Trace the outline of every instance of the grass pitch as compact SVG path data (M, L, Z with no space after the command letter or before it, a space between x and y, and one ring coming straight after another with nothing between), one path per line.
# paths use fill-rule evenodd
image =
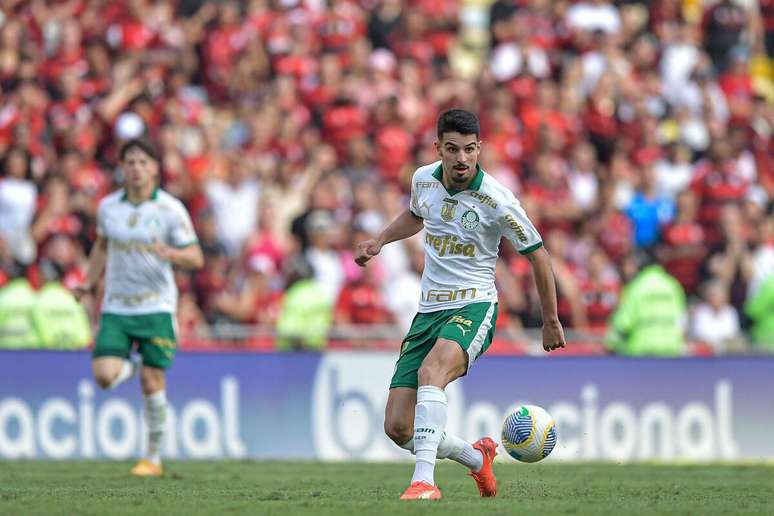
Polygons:
M436 480L445 498L440 501L399 502L398 498L410 479L412 464L228 462L167 462L167 475L161 479L139 479L128 476L129 462L0 462L0 515L48 514L121 515L270 514L288 516L297 514L352 515L435 514L442 515L569 514L608 514L612 515L649 514L691 515L774 514L774 468L763 466L703 466L563 465L545 464L527 465L495 464L500 491L496 499L480 499L474 484L462 466L443 460L436 469Z

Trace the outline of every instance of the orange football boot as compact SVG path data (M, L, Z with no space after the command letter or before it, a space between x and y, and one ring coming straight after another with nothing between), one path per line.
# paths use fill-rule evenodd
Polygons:
M497 481L494 475L492 465L497 452L497 443L490 438L486 437L477 441L472 446L483 454L483 466L479 472L470 471L470 474L475 481L480 493L481 497L495 497L497 492Z
M146 459L141 459L131 470L131 474L135 476L146 477L161 477L163 474L163 469L161 465L157 465L150 461Z
M417 500L421 499L438 500L442 498L440 490L435 486L422 481L412 482L409 488L400 497L401 500Z

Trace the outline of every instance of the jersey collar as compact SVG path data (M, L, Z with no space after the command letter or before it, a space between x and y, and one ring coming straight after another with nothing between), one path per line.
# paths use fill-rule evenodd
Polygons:
M469 190L479 191L484 177L484 172L481 168L477 162L476 167L477 173L467 188ZM439 164L432 174L434 178L438 180L444 187L451 196L452 196L465 190L458 190L446 188L442 180L442 165Z
M156 200L157 198L157 193L159 189L158 188L154 188L150 197L149 200ZM128 200L128 196L125 188L121 197L121 201L124 202L129 202Z

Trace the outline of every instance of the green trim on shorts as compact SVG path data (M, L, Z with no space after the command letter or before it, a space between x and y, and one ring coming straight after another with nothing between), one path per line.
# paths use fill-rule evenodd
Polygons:
M417 388L419 367L438 339L443 338L457 342L468 356L467 373L477 358L484 353L491 344L497 319L498 305L492 302L470 303L464 307L425 313L417 313L408 332L401 345L401 349L389 388L402 387Z
M111 356L129 359L134 342L137 342L143 365L163 369L170 367L177 348L176 326L173 314L167 313L157 313L137 315L123 315L108 313L101 313L99 329L92 354L93 358Z

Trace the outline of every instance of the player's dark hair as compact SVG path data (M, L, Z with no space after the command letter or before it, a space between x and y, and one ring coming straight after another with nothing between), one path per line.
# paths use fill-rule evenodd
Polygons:
M149 156L155 161L160 164L161 162L159 154L154 145L148 140L144 138L133 138L123 144L119 152L119 157L120 161L124 160L128 152L133 149L139 149Z
M444 133L453 132L457 132L463 135L475 134L477 139L480 137L480 125L478 117L474 113L461 109L451 109L444 112L439 116L437 124L437 136L440 141Z

